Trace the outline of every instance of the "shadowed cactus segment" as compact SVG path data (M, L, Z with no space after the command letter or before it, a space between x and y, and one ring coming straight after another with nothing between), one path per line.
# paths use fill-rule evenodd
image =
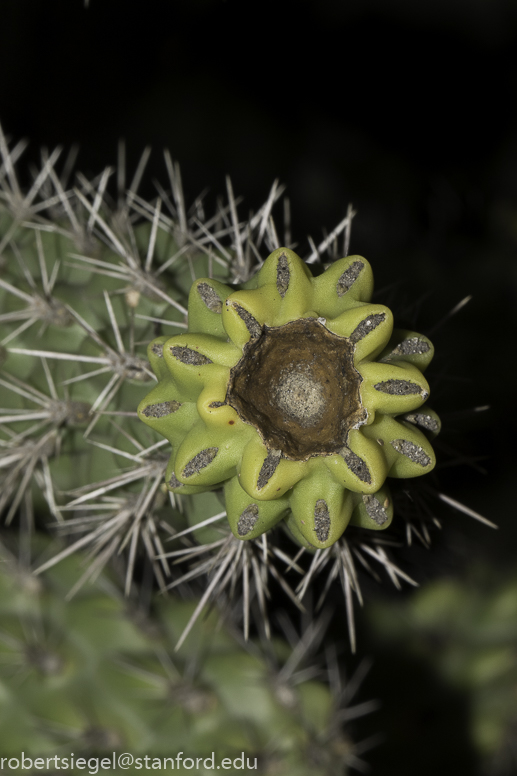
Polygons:
M123 601L111 575L104 574L70 601L63 601L67 590L83 573L84 558L77 555L35 578L30 566L16 558L5 533L0 538L0 688L1 757L8 758L53 758L57 753L57 770L69 773L72 757L101 758L128 751L158 767L165 757L197 755L209 762L213 752L215 763L244 754L253 772L324 776L349 773L352 765L357 764L359 751L351 737L347 717L374 711L376 702L352 703L359 684L354 676L348 684L339 673L326 667L314 657L326 631L328 619L318 618L298 635L292 624L289 630L290 643L279 637L264 651L256 642L246 647L230 622L217 626L217 618L206 610L194 627L192 643L175 653L175 643L197 603L176 598L153 598L152 617L133 600ZM53 540L36 533L29 546L37 559L53 551ZM189 767L175 761L173 771L189 772ZM25 771L38 772L26 764ZM206 775L211 768L197 770Z
M162 336L150 343L148 356L159 383L139 405L139 418L171 441L172 453L165 477L169 490L187 495L223 487L228 520L236 538L253 540L283 520L295 539L307 548L327 548L339 539L349 523L374 530L388 527L393 517L392 501L385 479L415 477L433 470L436 459L426 434L437 434L440 422L435 413L422 406L429 396L429 387L422 373L433 358L433 346L426 337L407 330L393 330L393 317L388 307L370 302L374 281L369 263L356 255L338 260L317 277L291 249L281 248L273 251L256 274L236 290L210 278L198 279L191 288L188 307L189 331L172 337Z

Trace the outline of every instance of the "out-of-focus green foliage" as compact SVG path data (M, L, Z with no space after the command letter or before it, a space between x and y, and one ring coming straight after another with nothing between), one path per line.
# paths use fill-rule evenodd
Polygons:
M65 596L83 572L84 558L75 554L37 578L0 543L0 757L40 757L51 756L100 757L125 752L138 756L166 757L182 752L184 757L215 757L216 766L225 756L234 759L244 753L262 774L348 774L346 762L353 757L353 743L341 732L333 731L336 706L329 686L315 678L297 683L282 678L281 664L291 653L286 643L274 640L268 660L254 644L245 649L240 639L226 627L217 626L216 613L197 619L189 644L175 653L175 645L197 602L163 598L152 603L152 618L123 599L110 578L102 574L94 584L82 589L71 601ZM47 537L36 536L31 550L39 561L53 550Z
M391 652L397 649L411 661L415 660L427 665L440 682L463 696L468 712L468 728L472 742L485 764L486 772L492 774L510 774L515 764L515 735L517 728L517 576L506 574L501 578L494 569L473 567L464 579L446 578L428 584L404 600L376 603L368 607L367 619L376 642ZM461 722L451 718L451 737Z

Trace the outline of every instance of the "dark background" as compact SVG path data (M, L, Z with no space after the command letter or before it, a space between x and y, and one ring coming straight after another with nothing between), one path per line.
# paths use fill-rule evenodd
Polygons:
M423 580L483 558L501 570L514 564L516 545L514 480L516 427L514 415L517 224L517 2L510 0L265 0L258 3L235 0L159 1L91 0L87 9L83 0L3 0L1 4L0 119L10 138L28 137L27 170L42 146L79 144L78 168L91 175L116 162L118 139L126 139L129 170L134 169L145 145L154 147L142 192L152 197L154 177L167 184L162 152L166 146L180 163L188 202L209 186L208 204L225 191L225 174L231 175L235 192L244 196L244 211L261 206L275 177L287 185L293 213L293 233L304 255L308 233L318 242L344 215L350 201L358 211L352 231L351 252L365 255L373 265L378 289L387 288L397 307L423 331L431 332L438 352L431 381L434 406L444 415L445 427L440 476L441 489L501 525L496 533L450 511L432 560L427 553L419 578ZM464 310L433 333L433 328L457 302L471 293L474 298ZM480 461L486 475L467 465L446 466L457 453ZM489 412L473 414L463 411L490 403ZM451 772L467 765L460 759ZM394 754L394 772L402 772Z

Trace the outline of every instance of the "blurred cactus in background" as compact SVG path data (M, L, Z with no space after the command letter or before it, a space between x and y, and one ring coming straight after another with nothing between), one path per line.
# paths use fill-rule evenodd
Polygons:
M475 564L462 579L446 578L434 581L416 592L410 599L372 604L366 614L372 637L383 651L399 653L401 663L392 679L395 684L401 680L408 664L417 660L436 673L436 679L468 700L467 732L483 765L482 772L494 776L508 776L515 772L517 717L517 657L515 647L517 640L517 584L514 574L505 573L503 577L493 569ZM395 745L404 746L403 740L407 732L392 730ZM451 730L455 722L451 716L448 723ZM444 719L448 718L448 710L442 709Z
M348 766L362 763L342 721L368 712L375 704L352 705L353 683L344 688L335 672L330 690L323 671L310 660L325 630L317 622L292 643L275 638L266 652L244 644L231 629L218 627L215 614L197 621L189 646L174 654L174 646L196 603L172 599L155 600L151 616L120 596L111 576L101 574L94 585L84 588L68 603L65 596L82 574L80 555L75 555L38 578L3 545L1 549L0 582L0 688L0 723L2 734L2 757L60 757L56 769L68 771L72 757L112 757L112 752L130 752L135 758L152 755L150 761L181 753L185 757L207 758L208 769L199 768L197 772L208 773L224 758L244 757L254 771L266 774L289 773L328 775L349 773ZM30 546L35 558L49 555L49 539L38 534ZM175 763L175 770L185 771L191 768Z

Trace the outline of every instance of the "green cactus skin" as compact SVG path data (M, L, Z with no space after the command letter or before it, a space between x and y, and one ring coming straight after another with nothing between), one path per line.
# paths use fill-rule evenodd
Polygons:
M270 646L268 658L256 644L245 648L230 626L217 627L217 618L207 613L196 623L192 643L175 654L174 645L197 602L162 598L154 602L152 619L118 594L110 576L103 573L94 584L84 589L70 602L64 596L83 574L84 559L78 553L36 579L28 566L17 561L6 544L0 540L0 731L0 757L51 757L59 754L61 766L55 772L75 773L64 764L64 758L112 757L113 752L160 758L177 755L208 758L215 753L215 767L225 756L234 759L244 752L260 773L292 773L320 776L349 773L348 764L358 759L346 726L335 721L344 711L327 683L312 677L321 670L312 663L309 646L324 629L314 624L298 646L295 661L287 643L278 637ZM31 553L38 559L54 550L48 538L36 533L31 543ZM299 679L296 675L302 667L310 678Z
M253 540L283 520L295 539L309 549L327 549L341 537L348 524L376 530L388 527L394 515L386 477L411 478L430 472L435 464L434 452L422 429L438 430L439 422L434 412L422 408L430 393L423 373L433 356L433 344L421 334L393 329L393 316L386 306L371 303L373 277L369 263L359 255L341 259L316 278L294 251L281 247L270 254L259 271L237 290L207 277L195 281L188 297L189 330L183 334L159 337L149 344L148 357L159 383L138 406L139 419L168 439L173 449L166 474L166 485L174 493L189 495L224 486L227 517L236 538Z

